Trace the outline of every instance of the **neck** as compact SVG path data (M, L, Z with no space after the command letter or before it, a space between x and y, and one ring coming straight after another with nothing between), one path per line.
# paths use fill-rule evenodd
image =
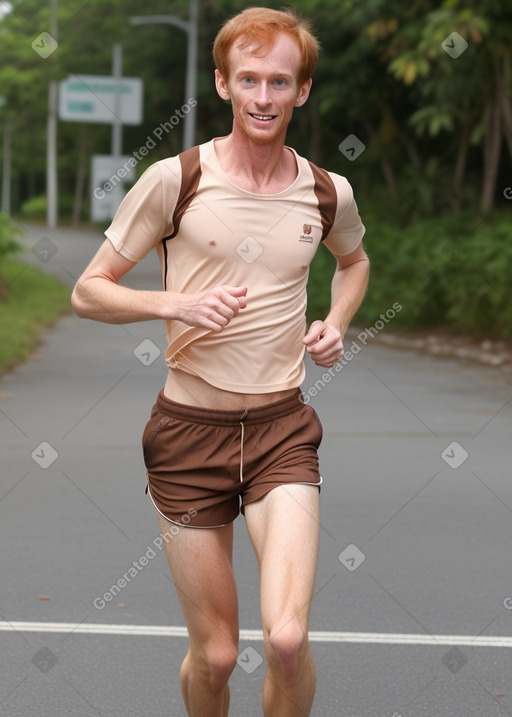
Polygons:
M290 151L285 148L285 134L275 138L272 142L263 144L255 143L244 133L240 131L235 123L231 134L216 141L215 145L217 156L224 172L237 184L243 185L247 189L250 185L251 191L268 190L277 186L283 188L293 182L297 173L295 159Z

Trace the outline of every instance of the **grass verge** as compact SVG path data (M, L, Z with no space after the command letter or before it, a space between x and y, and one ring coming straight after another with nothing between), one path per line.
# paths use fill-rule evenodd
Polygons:
M38 343L43 329L52 326L60 316L71 312L70 298L71 290L57 279L19 261L3 258L0 267L0 375L28 358Z

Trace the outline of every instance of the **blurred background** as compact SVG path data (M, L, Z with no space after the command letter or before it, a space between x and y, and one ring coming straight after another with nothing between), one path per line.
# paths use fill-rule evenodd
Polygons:
M408 331L441 330L456 335L505 340L512 336L512 213L512 67L511 60L512 14L501 0L365 0L296 0L288 5L312 20L323 49L309 102L294 115L287 143L315 163L349 178L367 231L364 243L372 263L371 287L355 321L368 326L397 301L403 308L393 319L393 328ZM235 0L114 0L13 0L0 2L0 109L2 185L0 236L4 304L8 301L9 263L17 227L33 222L104 230L109 220L91 220L92 203L102 194L92 174L93 156L117 153L131 160L133 174L115 173L124 191L155 161L179 153L186 143L187 55L192 19L197 29L197 78L195 86L195 144L230 132L232 111L215 93L211 49L216 32L231 15L254 4ZM53 130L48 119L52 106L50 87L77 76L111 76L114 46L122 47L122 76L143 80L143 109L139 124L123 123L115 141L111 124L54 119ZM321 247L310 272L309 319L323 316L328 306L332 257ZM52 219L48 204L48 133L55 132L58 215ZM172 16L173 20L136 24L133 18L146 14ZM281 9L284 2L269 0L264 5ZM194 4L198 18L189 15Z

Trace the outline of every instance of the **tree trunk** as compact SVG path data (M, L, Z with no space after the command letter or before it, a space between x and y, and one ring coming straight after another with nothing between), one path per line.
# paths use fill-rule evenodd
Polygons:
M380 161L382 171L388 187L389 191L394 196L398 195L398 182L395 175L392 164L387 156L383 156Z
M420 169L422 164L421 157L416 145L414 141L409 137L405 133L404 141L410 161L416 168Z
M502 76L501 69L497 60L494 64L494 71L495 82L492 95L488 99L486 114L486 133L484 143L484 173L480 209L483 214L487 214L493 209L502 142L501 104L501 95L500 88Z
M386 182L389 191L391 195L396 196L398 195L399 186L394 171L391 161L385 154L385 149L381 148L381 152L379 160L381 167L382 173ZM376 131L372 124L367 120L365 123L367 133L372 143L378 144L379 142L378 136Z
M89 143L85 138L83 134L81 134L79 140L78 156L73 207L71 223L73 227L77 226L79 222L82 210L84 190L86 174L86 164L88 156L88 151Z
M471 125L468 121L462 127L454 172L452 180L452 210L457 217L460 212L460 205L465 173L467 158L470 146L471 132Z
M510 65L511 55L508 51L503 59L503 84L501 88L501 103L503 126L503 132L508 148L510 156L512 157L512 107L507 92L507 88L510 82L511 69Z

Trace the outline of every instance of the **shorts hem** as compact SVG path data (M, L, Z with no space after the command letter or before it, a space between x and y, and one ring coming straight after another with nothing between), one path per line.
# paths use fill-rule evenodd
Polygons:
M156 511L167 521L182 528L207 529L213 529L217 528L224 527L232 523L239 516L235 516L232 521L216 525L212 525L204 526L188 524L181 523L170 518L163 513L158 507L151 493L151 488L148 482L148 494Z

